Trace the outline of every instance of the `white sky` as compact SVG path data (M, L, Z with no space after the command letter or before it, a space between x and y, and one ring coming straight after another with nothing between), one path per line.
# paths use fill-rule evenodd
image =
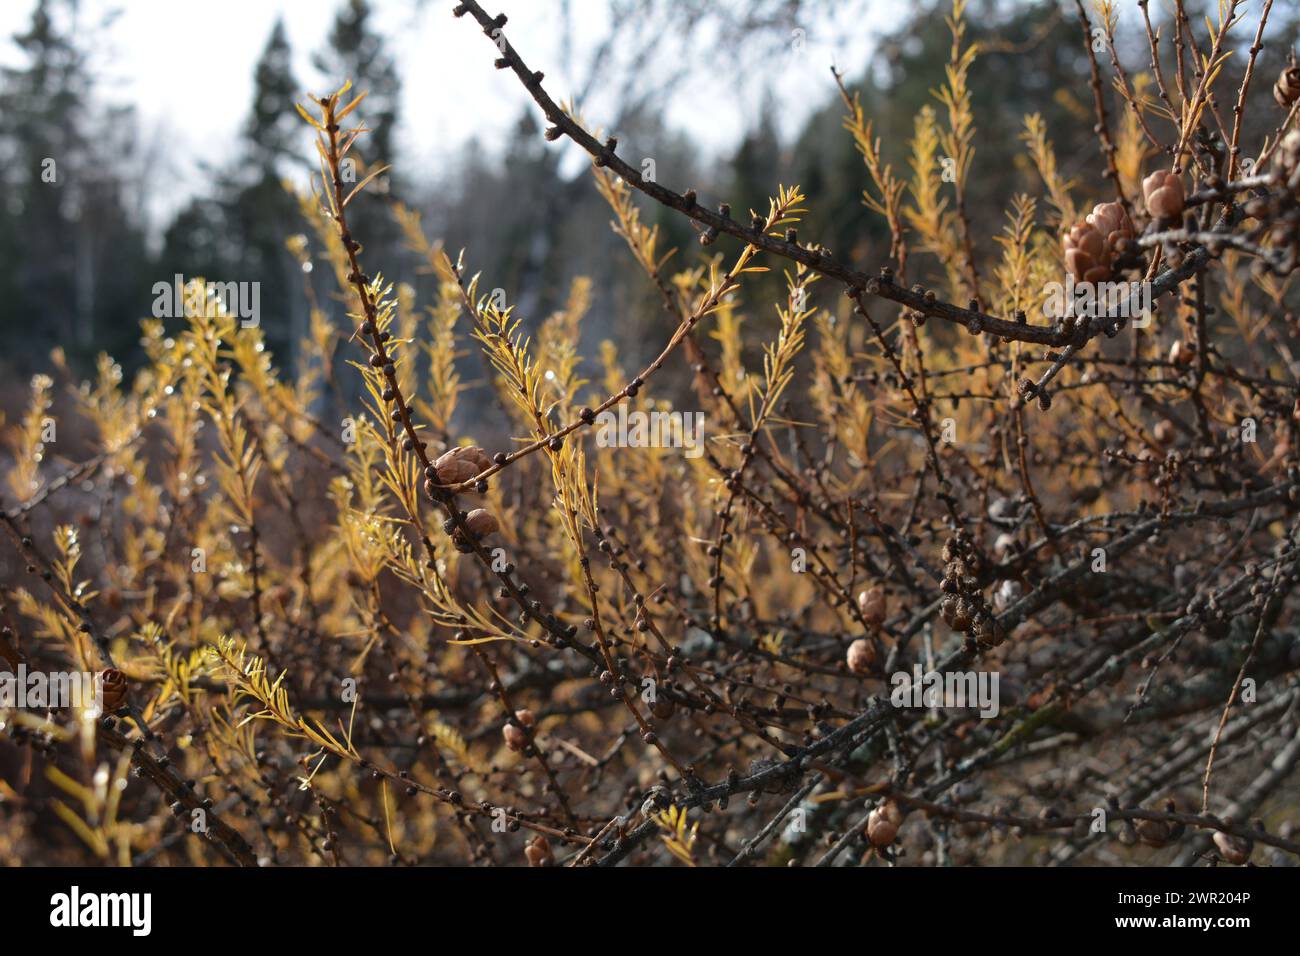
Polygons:
M165 215L204 185L199 161L222 166L250 106L253 68L277 16L282 14L294 56L296 78L313 92L323 92L323 78L311 67L310 56L324 45L337 5L329 0L81 0L84 22L97 23L108 10L119 11L95 64L107 81L101 93L113 101L136 104L142 137L159 145L162 162L148 173L161 179L149 192L166 197L154 216ZM490 148L516 120L528 97L513 75L494 70L492 46L469 17L453 19L448 0L374 0L376 26L388 39L403 81L403 114L398 134L399 162L413 169L442 166L474 134ZM754 84L722 82L701 70L678 89L669 108L674 123L708 151L730 149L756 115L763 89ZM870 39L863 28L861 35L809 25L802 55L787 54L776 65L780 80L775 91L787 132L807 113L805 105L819 105L834 91L828 68L839 48L838 62L859 73ZM531 67L546 72L548 89L558 101L566 100L583 77L571 75L562 62L557 0L501 0L495 4L510 15L506 33ZM590 49L607 33L608 14L605 0L573 0L577 71L588 62ZM28 26L35 0L0 0L0 63L15 63L20 57L9 37ZM597 103L579 104L592 127L608 120ZM670 55L674 37L662 38Z

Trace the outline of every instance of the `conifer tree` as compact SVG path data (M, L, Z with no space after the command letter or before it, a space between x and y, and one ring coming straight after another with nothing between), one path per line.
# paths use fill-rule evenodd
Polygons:
M119 346L131 340L130 290L143 276L143 228L127 209L125 176L132 165L134 144L132 111L107 105L95 99L95 79L87 51L95 48L102 25L82 22L77 4L68 0L39 0L25 29L12 37L23 61L0 71L0 135L5 161L6 226L1 244L0 291L0 336L7 342L22 341L29 353L57 343L84 355L103 345Z

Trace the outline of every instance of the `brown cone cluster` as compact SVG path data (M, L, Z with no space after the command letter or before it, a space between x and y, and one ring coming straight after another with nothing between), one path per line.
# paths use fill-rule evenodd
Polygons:
M945 595L940 606L940 615L954 631L971 633L979 642L992 646L998 646L1006 639L1006 633L983 595L977 573L982 559L973 547L970 537L960 532L945 544L942 555L945 562L944 575L940 582L940 589Z
M1135 231L1129 216L1118 202L1097 204L1084 221L1073 226L1064 238L1064 251L1067 271L1076 277L1076 281L1099 282L1108 280L1113 275L1113 264L1121 243L1134 237Z
M1171 220L1180 217L1185 207L1185 193L1180 178L1170 170L1157 170L1144 179L1142 183L1143 197L1148 213L1155 219Z
M437 458L426 471L425 491L432 497L440 496L439 486L455 485L471 480L493 466L493 460L482 447L475 445L466 445L452 448ZM470 550L471 546L466 536L481 538L499 531L499 523L495 516L485 509L480 508L472 510L466 516L461 529L454 533L458 549L462 551Z

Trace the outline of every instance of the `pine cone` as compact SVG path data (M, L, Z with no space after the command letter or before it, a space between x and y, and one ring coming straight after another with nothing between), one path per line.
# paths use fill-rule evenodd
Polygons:
M955 631L964 632L970 629L973 619L971 604L963 597L956 595L948 595L941 604L941 615L947 624Z
M1178 218L1182 214L1185 204L1185 194L1180 178L1171 171L1165 170L1157 170L1144 179L1142 185L1144 201L1149 214L1154 218L1169 220Z
M1181 839L1185 831L1184 824L1167 821L1142 819L1136 822L1134 829L1140 841L1148 846L1155 848L1160 848ZM1164 802L1164 810L1168 813L1175 813L1177 804L1171 799Z
M1239 866L1245 865L1249 860L1253 847L1253 841L1217 830L1214 835L1213 840L1220 855L1226 862Z
M876 585L860 593L857 598L860 611L868 624L877 627L883 622L886 616L886 596L883 586Z
M1131 220L1118 202L1097 204L1084 222L1072 226L1064 241L1066 268L1078 281L1093 282L1105 281L1112 276L1112 264L1121 241L1133 238L1135 234Z
M465 520L465 527L476 537L483 537L496 532L499 528L499 524L496 518L488 511L480 508L470 512Z
M846 659L849 670L854 674L863 675L869 674L873 669L876 662L876 652L870 641L862 637L852 642L847 652Z
M126 704L128 690L127 680L124 673L117 669L109 668L104 670L96 677L102 697L102 714L113 714Z
M869 815L866 830L868 839L873 846L879 849L886 847L893 843L903 820L903 815L896 804L891 801L874 808Z
M522 751L528 744L529 735L525 729L533 727L535 723L534 715L528 709L521 709L514 712L517 723L509 722L503 725L502 731L504 742L509 749L516 752Z
M1289 110L1300 97L1300 66L1292 65L1282 71L1273 88L1274 98L1280 107Z
M1098 231L1085 223L1080 223L1071 228L1064 241L1065 264L1068 272L1075 276L1077 280L1092 282L1104 280L1109 274L1109 263L1104 260L1104 240Z
M531 867L553 866L555 862L553 852L546 838L542 834L537 834L525 845L525 855Z
M1097 204L1087 218L1086 221L1100 232L1105 240L1107 250L1112 256L1123 239L1131 239L1136 235L1133 225L1123 206L1117 202Z
M492 465L491 459L480 446L458 446L443 454L433 463L440 484L455 484L471 479Z
M1142 819L1135 824L1135 829L1139 840L1146 845L1153 848L1160 848L1166 846L1171 840L1172 827L1166 821L1155 821Z

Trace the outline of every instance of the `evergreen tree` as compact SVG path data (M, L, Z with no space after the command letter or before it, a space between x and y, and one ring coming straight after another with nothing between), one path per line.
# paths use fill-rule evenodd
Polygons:
M281 354L295 345L299 334L300 286L295 264L284 245L288 235L299 230L297 203L284 187L283 176L291 163L300 163L303 141L302 124L292 106L301 93L291 67L291 51L282 20L276 20L254 70L254 90L248 118L244 123L239 158L228 167L208 172L216 185L212 193L192 199L174 218L166 232L157 270L165 281L178 272L188 279L198 276L214 281L259 282L259 321L270 347Z
M0 333L7 355L32 355L56 343L65 346L75 359L100 347L119 348L135 340L134 322L139 310L132 305L132 290L144 276L144 230L126 208L124 176L133 159L132 111L105 107L94 100L94 80L85 51L94 48L98 31L79 22L76 0L38 0L27 28L12 38L27 62L3 70L0 98L7 206L0 284Z
M282 19L277 18L254 70L255 89L251 111L245 126L245 138L248 144L250 159L259 169L273 171L283 160L300 161L302 137L302 124L292 104L301 97L302 91L293 75L291 50Z
M53 0L39 0L27 29L12 38L27 60L24 66L4 69L4 91L0 107L3 115L12 179L6 183L17 244L11 281L17 292L16 309L6 316L5 329L10 334L30 334L34 326L38 337L68 341L76 338L76 299L70 278L75 272L76 237L72 209L75 158L85 149L81 130L83 105L90 90L82 56L56 22L59 4Z
M241 277L261 282L261 310L267 342L279 351L295 348L302 331L300 289L296 266L284 243L290 234L298 230L299 211L294 197L284 188L283 177L285 162L302 154L302 124L292 106L301 93L291 68L291 52L282 21L277 19L256 66L253 100L244 135L244 157L234 172L234 194L230 201L230 217L242 239Z

